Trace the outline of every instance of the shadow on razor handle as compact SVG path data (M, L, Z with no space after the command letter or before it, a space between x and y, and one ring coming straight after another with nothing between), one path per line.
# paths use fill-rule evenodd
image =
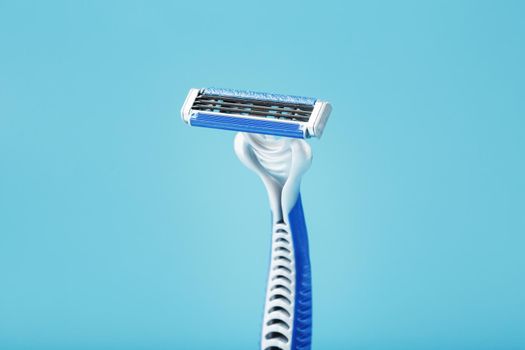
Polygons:
M307 233L300 194L288 217L288 224L282 222L274 224L272 236L272 247L271 260L267 288L261 343L261 350L309 350L311 346L312 320L311 272L310 265Z

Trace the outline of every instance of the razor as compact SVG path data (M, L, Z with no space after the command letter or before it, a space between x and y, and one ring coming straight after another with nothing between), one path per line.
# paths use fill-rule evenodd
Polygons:
M300 192L301 178L311 165L312 153L310 146L304 139L322 136L332 106L327 102L314 98L228 89L206 88L202 89L190 89L181 111L182 119L191 126L237 131L234 141L234 148L238 157L245 166L259 175L267 190L272 214L272 234L271 253L260 346L262 350L306 350L311 348L312 326L312 300L311 271L307 233Z

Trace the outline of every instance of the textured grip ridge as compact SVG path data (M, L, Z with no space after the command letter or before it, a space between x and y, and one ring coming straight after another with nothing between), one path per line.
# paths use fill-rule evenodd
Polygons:
M273 228L270 269L268 279L261 345L262 350L309 350L311 346L312 322L312 307L311 274L307 234L300 195L288 217L289 224L282 222L275 224Z

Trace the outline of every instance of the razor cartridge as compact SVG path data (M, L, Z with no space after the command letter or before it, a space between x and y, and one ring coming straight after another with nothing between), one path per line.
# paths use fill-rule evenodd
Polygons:
M322 134L331 111L330 103L313 98L228 89L210 88L190 89L181 111L182 118L188 125L203 127L270 135L304 139L314 137L320 138Z

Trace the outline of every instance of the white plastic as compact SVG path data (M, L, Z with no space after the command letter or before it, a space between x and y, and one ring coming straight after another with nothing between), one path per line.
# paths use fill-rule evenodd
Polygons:
M237 133L234 143L235 152L244 165L258 174L261 178L267 190L274 222L287 221L287 216L297 199L302 175L307 171L311 164L312 154L309 144L302 139L280 138L272 136L247 133Z
M332 109L331 104L327 102L318 100L315 104L310 118L307 125L307 129L309 137L315 137L320 138L322 135L327 121Z
M181 109L181 116L184 122L188 124L191 116L191 107L192 107L195 100L199 93L200 89L192 88L189 91L189 92Z

